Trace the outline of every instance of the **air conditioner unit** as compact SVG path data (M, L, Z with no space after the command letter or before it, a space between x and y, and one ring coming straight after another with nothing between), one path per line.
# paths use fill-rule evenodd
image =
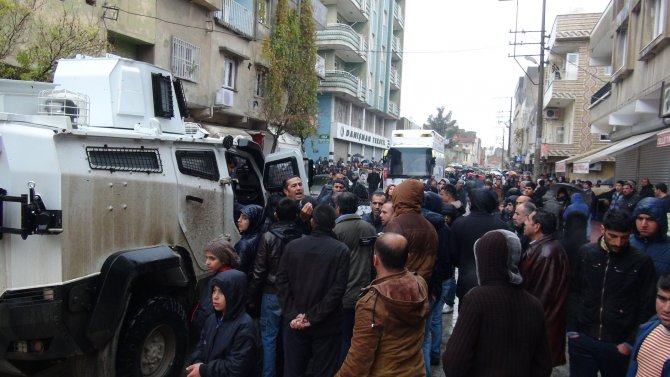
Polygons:
M561 115L560 109L558 108L548 108L544 110L544 118L549 119L559 119Z
M234 104L234 93L231 89L221 88L217 90L215 104L221 106L232 107Z

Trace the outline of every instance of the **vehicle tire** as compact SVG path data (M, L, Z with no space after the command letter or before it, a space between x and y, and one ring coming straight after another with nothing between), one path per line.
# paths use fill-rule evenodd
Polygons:
M136 306L128 314L121 330L117 351L116 366L117 376L132 377L175 377L180 376L182 372L188 338L187 320L183 306L176 300L169 297L162 296L150 298Z

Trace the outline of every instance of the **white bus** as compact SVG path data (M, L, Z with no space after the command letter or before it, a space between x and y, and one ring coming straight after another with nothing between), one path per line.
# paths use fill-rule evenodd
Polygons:
M428 179L432 176L438 181L444 177L445 160L444 147L445 139L434 130L395 130L392 134L390 149L385 152L385 163L387 171L385 184L400 184L404 179L411 178L416 178L424 181Z

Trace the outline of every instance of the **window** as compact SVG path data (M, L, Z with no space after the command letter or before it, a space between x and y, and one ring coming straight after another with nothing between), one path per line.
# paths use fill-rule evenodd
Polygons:
M644 4L644 16L645 20L643 23L643 46L651 42L665 31L664 25L666 16L666 0L646 0Z
M224 78L222 86L229 89L235 89L236 72L237 68L237 62L231 59L224 58Z
M172 89L170 77L159 73L152 73L152 88L154 111L155 116L166 118L172 118L174 115Z
M172 72L176 77L194 82L198 82L199 68L199 56L200 52L199 47L174 37L172 39Z
M565 141L565 127L561 126L562 127L556 127L556 131L555 142L558 143L564 143Z
M259 97L264 97L263 88L265 84L265 75L266 75L265 71L259 68L257 68L254 92L254 96Z
M578 75L579 55L578 53L566 53L565 68L565 80L576 80Z
M213 151L194 150L190 151L181 150L176 152L176 158L179 171L183 174L202 178L214 181L219 181L219 172L216 157Z
M629 66L628 62L629 58L628 45L629 47L628 28L628 24L626 23L621 26L616 32L615 38L616 38L613 55L613 79L616 80L622 78L622 75L629 71Z
M268 0L258 0L257 7L257 14L258 22L265 25L269 25L269 8L270 6Z
M94 147L88 146L86 149L89 165L91 169L100 170L137 172L152 173L162 173L162 165L158 149L148 148L120 148Z

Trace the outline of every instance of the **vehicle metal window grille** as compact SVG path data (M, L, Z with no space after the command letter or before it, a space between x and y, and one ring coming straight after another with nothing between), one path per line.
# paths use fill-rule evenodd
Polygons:
M8 303L14 307L25 305L32 305L39 302L53 301L54 299L58 299L55 289L49 288L32 288L28 289L24 289L15 291L7 291L0 300L0 303Z
M154 173L162 173L162 165L158 149L132 148L86 147L86 150L90 168L98 170L123 171Z
M287 159L285 160L279 160L274 162L270 165L265 173L265 180L267 183L267 188L271 190L279 190L283 189L282 184L284 180L293 176L298 175L298 170L296 165L295 167L292 159Z
M176 157L179 171L183 174L194 176L214 181L218 181L220 176L219 173L216 157L213 151L176 151Z
M155 116L166 118L172 118L174 114L173 105L172 89L170 77L159 73L152 73L152 84L154 108L154 112Z

